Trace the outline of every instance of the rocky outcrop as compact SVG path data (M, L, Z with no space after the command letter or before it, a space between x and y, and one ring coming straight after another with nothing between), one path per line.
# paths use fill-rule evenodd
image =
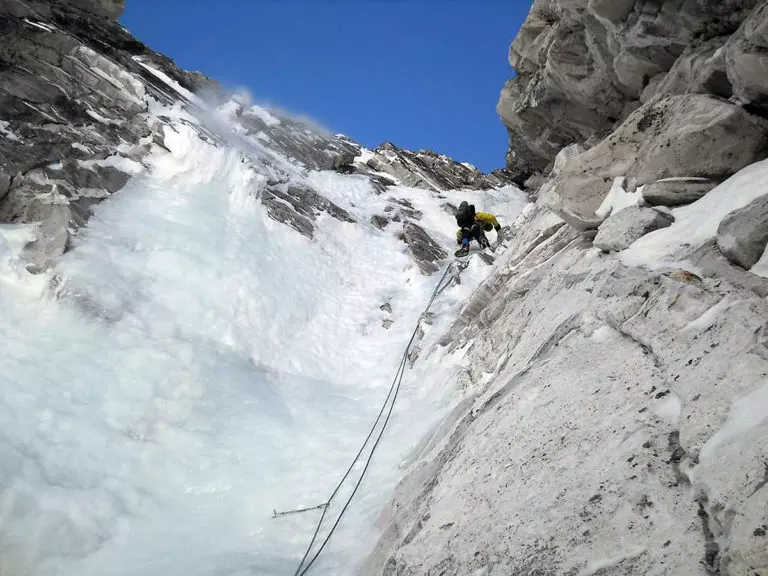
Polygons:
M527 19L510 49L510 63L519 76L507 83L502 91L497 109L510 134L510 148L506 163L519 183L534 171L545 171L561 148L572 143L595 144L643 102L660 93L704 92L726 97L731 93L730 83L739 75L731 65L725 75L723 55L719 50L757 4L756 0L709 1L647 0L536 0ZM744 59L744 78L762 78L757 68L751 67ZM751 34L749 42L754 42L755 34Z
M375 194L381 194L385 192L387 188L396 185L395 181L380 175L371 175L369 179Z
M342 135L330 135L323 130L296 119L284 113L254 104L244 97L237 97L233 100L228 94L222 111L229 122L235 122L242 127L244 136L256 136L263 146L253 151L261 155L273 156L275 152L288 159L293 163L310 170L331 170L350 164L359 153L361 148L359 144ZM280 163L275 158L274 163Z
M579 144L572 144L567 146L560 151L555 158L553 167L549 175L550 178L556 178L562 171L565 167L568 161L582 154L586 151L584 147Z
M666 75L657 77L656 81L650 83L643 92L641 99L645 102L657 94L679 94L694 93L711 94L727 99L733 95L733 89L726 70L725 51L724 47L729 36L718 36L710 39L695 39L681 55Z
M389 219L384 216L380 215L373 215L370 220L370 223L376 228L380 230L384 230L389 223Z
M309 187L289 182L275 182L269 184L261 194L262 204L266 207L268 215L275 220L288 225L307 237L312 239L315 229L314 222L321 213L326 213L342 222L354 223L355 219L346 211Z
M723 255L736 264L748 270L758 262L765 251L768 243L768 194L758 198L745 207L733 212L720 222L717 233L717 245Z
M690 94L677 96L658 96L634 112L607 138L586 152L568 160L555 181L546 192L547 205L572 225L580 229L596 228L602 220L595 212L607 194L615 178L627 176L631 188L668 178L690 175L717 181L766 156L768 137L768 121L750 114L741 107L703 95Z
M690 204L701 198L714 188L716 184L706 178L686 177L678 177L659 180L643 186L642 195L646 203L655 206L665 206L672 207Z
M438 271L440 267L440 261L447 257L446 251L436 243L422 227L412 222L406 222L403 226L403 240L407 245L415 261L423 273L428 275Z
M7 174L0 170L0 201L4 198L8 192L10 188L11 179Z
M345 222L355 221L347 212L308 186L299 185L303 170L346 170L366 173L375 192L383 193L397 182L432 182L436 191L445 187L487 188L507 183L503 171L490 176L431 152L412 153L387 145L373 155L386 163L383 153L395 153L400 160L391 166L380 166L391 178L364 165L360 170L354 166L363 147L343 135L333 135L288 115L250 102L247 96L224 94L216 83L201 74L181 70L172 61L136 40L115 20L123 8L120 0L80 0L72 2L33 0L5 0L0 7L0 223L38 223L37 238L24 253L32 269L41 270L70 246L70 237L87 222L93 206L121 190L131 178L142 173L149 153L164 145L165 130L172 130L173 120L149 112L149 97L165 104L181 104L197 119L188 123L204 140L236 147L270 179L260 196L269 216L310 238L314 235L316 219L324 213ZM410 206L396 206L395 220L416 219L421 215Z
M504 170L498 170L486 175L470 164L457 162L449 157L427 150L421 150L417 152L402 149L388 142L374 150L371 156L365 159L364 164L369 169L390 175L402 185L437 191L456 189L475 189L482 190L500 187L512 183L511 175Z
M40 230L51 242L39 239L27 253L35 266L41 266L40 257L53 258L68 246L67 238L88 220L91 206L121 189L130 177L143 171L142 160L154 145L162 145L162 123L146 115L148 94L163 101L169 101L168 89L142 63L149 62L180 86L192 89L215 84L200 75L181 71L169 60L153 52L136 40L114 20L122 10L122 1L45 2L32 0L8 0L0 4L0 216L0 222L41 222Z
M652 231L670 226L674 220L672 216L650 208L631 206L608 217L599 227L597 235L592 243L605 252L611 252L623 250L630 246L633 242Z
M124 0L69 0L69 3L95 15L117 20L122 15L124 8Z
M752 13L728 42L725 51L728 79L732 83L734 93L742 102L760 110L763 115L768 111L768 2L762 2Z

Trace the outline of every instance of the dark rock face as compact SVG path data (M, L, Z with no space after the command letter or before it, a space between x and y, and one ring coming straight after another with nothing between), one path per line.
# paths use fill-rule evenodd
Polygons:
M420 220L422 216L422 212L414 208L411 202L405 199L394 199L394 201L399 207L398 212L402 217L416 220Z
M28 253L35 264L41 265L38 257L53 258L66 248L68 235L84 224L91 205L120 190L132 175L142 170L141 160L154 144L162 145L161 125L145 116L147 94L168 102L167 89L159 89L157 80L136 59L145 59L182 86L192 89L216 85L198 74L183 72L168 59L152 52L123 29L115 20L122 11L122 0L79 0L75 2L5 0L0 5L0 217L0 222L41 222L41 234L52 242L37 241Z
M500 187L512 183L511 174L504 170L498 170L485 175L472 165L457 162L446 156L427 150L421 150L417 152L402 149L388 142L374 150L374 155L365 163L370 169L391 175L403 185L438 191L457 189L488 189Z
M124 0L70 0L69 3L80 8L85 11L96 15L117 20L123 12L124 8Z
M9 190L11 181L9 176L0 169L0 200L2 200L7 194Z
M371 217L371 224L379 230L383 230L389 223L389 219L383 216L379 215L375 215Z
M735 93L748 92L750 82L761 95L764 73L758 73L754 59L742 58L744 73L740 75L735 64L738 53L758 53L760 15L754 15L755 25L739 31L747 39L729 51L727 75L723 54L716 52L738 28L758 2L754 0L707 1L685 0L536 0L525 23L510 49L510 63L519 75L502 89L497 111L510 132L510 148L506 164L520 184L534 172L546 170L560 149L571 143L594 144L643 102L660 93L704 92L729 97L735 77L744 77L745 90L737 89Z
M268 215L275 220L289 226L301 234L311 239L314 234L314 226L309 218L300 215L289 205L279 200L274 196L265 191L262 196L262 204L266 207Z
M262 193L262 203L267 209L269 216L278 221L287 224L303 235L312 238L315 228L313 223L322 211L343 222L352 223L356 221L349 213L307 186L302 186L291 183L271 183Z
M379 175L372 175L369 179L376 193L380 194L385 192L387 188L395 185L394 181Z
M720 223L717 234L717 244L722 254L732 262L748 270L758 262L763 254L768 244L768 194L758 198L745 207L730 214Z
M408 246L417 264L423 273L429 275L439 270L439 262L443 259L447 257L447 253L431 238L423 228L416 224L411 222L406 222L403 227L403 240Z
M730 36L720 36L704 40L694 40L681 55L667 74L656 83L652 83L644 90L642 100L647 101L653 94L679 94L694 93L711 94L727 99L733 95L733 88L727 76L724 45Z

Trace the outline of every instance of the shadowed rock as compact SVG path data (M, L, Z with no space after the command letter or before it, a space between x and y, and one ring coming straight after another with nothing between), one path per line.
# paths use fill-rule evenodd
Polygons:
M512 182L511 175L504 169L485 174L470 164L457 162L449 157L427 150L411 151L399 148L389 141L374 150L374 156L367 161L367 166L373 170L386 173L398 180L402 185L438 191L457 189L487 189L504 186Z
M301 215L289 205L279 200L273 195L268 192L263 192L261 200L267 210L267 214L275 220L289 226L301 234L311 239L314 235L314 226L309 218Z
M743 102L760 109L763 113L768 112L768 2L762 2L743 23L739 29L729 40L726 46L725 56L728 78L733 85L734 94Z
M389 224L389 220L386 217L378 215L371 216L371 224L378 229L382 230Z
M0 201L6 196L9 191L10 187L10 181L11 183L10 177L6 174L0 169Z
M403 227L403 240L408 246L417 264L423 273L429 275L439 270L439 262L447 256L447 252L440 247L420 226L411 222L406 222Z
M692 93L713 94L727 99L733 95L733 88L726 72L725 47L728 36L719 36L705 40L695 40L681 55L667 74L659 77L659 81L655 83L651 82L643 93L643 101L647 101L656 94L681 94Z
M379 175L373 175L369 177L372 186L373 186L375 194L381 194L385 192L388 188L395 185L394 181Z
M411 202L406 199L400 198L394 198L394 202L400 206L397 210L397 215L402 218L406 219L419 220L422 218L423 214L422 212L414 208Z
M288 183L275 182L268 185L262 193L262 203L267 209L269 215L274 219L288 225L309 238L313 237L315 228L313 223L322 211L343 222L354 223L355 219L346 211L307 186Z

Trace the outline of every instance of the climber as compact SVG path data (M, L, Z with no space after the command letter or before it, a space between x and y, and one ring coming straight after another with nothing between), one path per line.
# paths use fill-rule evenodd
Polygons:
M465 255L469 252L470 241L474 238L482 248L490 248L490 244L484 232L490 231L495 228L498 236L498 242L501 242L501 227L498 221L492 214L475 211L475 206L471 205L464 201L459 206L456 213L456 219L457 225L461 228L456 232L457 244L461 244L461 249L456 252L456 256Z

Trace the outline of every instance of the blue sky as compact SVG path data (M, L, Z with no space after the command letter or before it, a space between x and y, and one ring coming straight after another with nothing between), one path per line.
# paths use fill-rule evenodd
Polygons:
M507 61L508 48L529 10L531 0L219 0L127 0L122 23L150 47L173 58L183 68L199 70L229 87L246 87L258 100L309 116L333 132L342 132L371 148L388 139L403 148L428 148L474 164L487 171L504 166L507 133L494 111L500 90L514 73Z

